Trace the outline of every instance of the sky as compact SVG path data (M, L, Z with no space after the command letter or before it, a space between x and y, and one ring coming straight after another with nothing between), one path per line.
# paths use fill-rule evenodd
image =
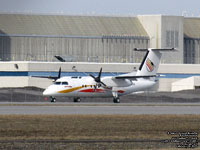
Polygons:
M157 14L168 15L183 16L181 15L187 16L191 16L200 17L200 0L0 0L0 13L20 13L52 14L75 15L110 15L123 16L148 15Z

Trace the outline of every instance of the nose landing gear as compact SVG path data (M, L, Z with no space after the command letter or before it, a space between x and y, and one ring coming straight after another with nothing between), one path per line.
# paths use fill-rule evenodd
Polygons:
M81 102L81 101L80 97L75 97L74 100L75 103L80 102Z
M56 102L56 98L54 97L50 97L51 99L51 103L55 103Z

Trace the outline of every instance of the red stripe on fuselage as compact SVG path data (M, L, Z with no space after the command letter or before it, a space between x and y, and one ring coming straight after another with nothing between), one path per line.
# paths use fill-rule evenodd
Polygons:
M124 93L126 91L120 90L116 91L119 93Z
M86 90L82 90L78 92L92 93L96 92L100 93L105 91L102 89L95 89L97 90L93 89L84 89Z

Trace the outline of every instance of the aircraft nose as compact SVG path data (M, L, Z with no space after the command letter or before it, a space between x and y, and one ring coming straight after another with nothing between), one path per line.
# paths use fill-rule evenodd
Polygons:
M45 96L49 96L51 92L49 91L51 90L46 89L45 91L44 89L43 95Z
M52 96L56 94L56 91L55 90L51 88L47 88L43 93L44 96Z

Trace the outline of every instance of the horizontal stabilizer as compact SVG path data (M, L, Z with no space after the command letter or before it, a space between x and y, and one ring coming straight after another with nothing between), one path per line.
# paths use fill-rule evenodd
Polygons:
M118 76L114 78L116 79L131 79L144 78L156 77L156 75L149 75L145 76Z
M145 51L149 50L156 51L176 51L178 49L173 48L169 48L171 49L167 48L157 49L153 48L145 49L141 49L135 48L134 51Z

